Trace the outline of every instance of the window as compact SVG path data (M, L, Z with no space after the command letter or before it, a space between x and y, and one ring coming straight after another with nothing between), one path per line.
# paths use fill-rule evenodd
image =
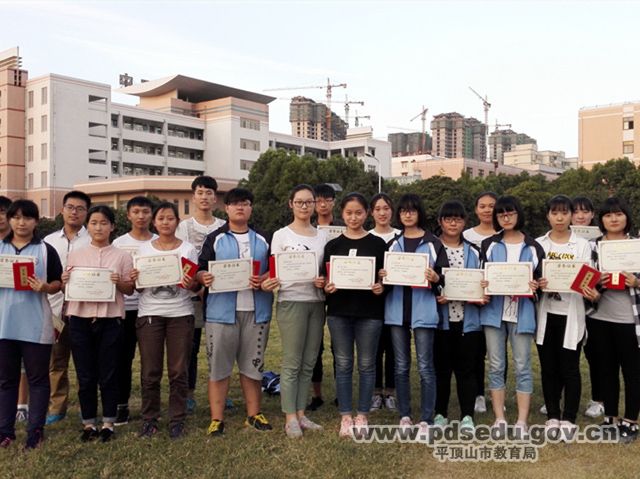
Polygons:
M32 189L33 187L34 177L33 173L29 173L28 176L27 188Z
M255 130L259 131L260 129L260 123L259 121L245 118L240 118L240 126L243 128Z
M43 187L43 188L47 186L47 171L42 171L41 174L41 187Z
M29 108L33 108L34 104L34 92L32 91L28 91L28 96L27 94L28 100L28 106Z
M42 87L41 90L41 103L42 105L46 105L48 102L48 88L46 87Z
M28 133L29 135L33 134L33 127L34 121L33 123L33 118L29 118L27 121L27 127Z
M480 177L484 177L484 173L485 173L483 169L479 169L478 172L478 176Z
M240 139L240 148L248 150L259 151L260 147L260 143L257 141L246 139Z
M469 175L473 175L473 171L472 167L467 167L466 169L466 173Z
M46 132L48 128L48 115L42 115L41 118L41 132Z
M250 171L253 166L256 162L255 161L245 160L240 160L240 169L246 171Z
M34 158L33 150L33 146L28 146L27 151L27 158L28 162L32 162Z
M45 215L48 214L48 201L46 198L42 198L41 200L40 213Z
M48 147L47 143L42 143L41 146L41 160L47 160L48 158Z
M189 214L189 209L190 204L189 200L184 199L184 214Z
M634 122L633 118L624 118L623 121L623 130L633 130L634 128Z
M118 138L111 138L111 150L113 151L117 151L119 148L118 143L119 145L119 141Z
M373 165L367 165L367 171L370 172L376 172L376 167Z
M627 154L631 154L634 153L634 143L632 142L624 142L623 145L623 153Z

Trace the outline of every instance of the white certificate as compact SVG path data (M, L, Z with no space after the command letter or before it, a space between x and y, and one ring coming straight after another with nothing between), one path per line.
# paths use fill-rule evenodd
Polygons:
M330 258L330 277L329 282L334 284L337 289L370 290L375 283L376 273L376 258L364 256L340 256L332 255Z
M327 236L327 241L334 239L343 234L346 229L346 226L328 225L318 225L316 229L325 231Z
M450 300L466 301L477 302L482 301L485 293L480 283L484 278L484 270L480 269L450 268L443 268L442 272L444 276L445 284L443 292L444 297Z
M412 253L392 252L386 251L384 259L384 268L387 274L383 279L384 284L407 286L428 287L428 282L425 276L426 269L429 267L429 255L421 253Z
M489 282L489 286L485 289L485 294L490 295L529 296L533 294L528 284L532 279L532 264L528 262L518 262L514 263L506 262L487 262L485 265L485 280Z
M571 231L575 233L578 236L588 240L591 240L602 236L602 232L598 226L575 226L570 226Z
M209 289L209 293L215 293L237 291L250 289L250 278L252 274L252 257L246 259L209 261L208 266L209 272L214 276L214 280Z
M112 271L106 268L74 267L70 270L70 278L65 288L65 301L110 302L115 301L116 285L111 280Z
M137 256L139 251L140 245L123 245L116 247L119 249L123 250L127 252L134 258Z
M282 283L293 282L313 282L318 275L318 261L316 252L310 251L289 251L275 254L276 276Z
M548 280L548 286L543 290L546 292L571 293L576 293L570 287L584 264L589 264L589 261L579 260L552 260L544 259L542 267L542 277Z
M0 255L0 288L9 288L14 289L15 285L13 271L13 263L20 262L33 262L35 268L35 257L31 256L11 255Z
M146 288L175 285L181 283L183 274L180 257L176 254L170 253L168 254L163 254L143 256L136 256L133 258L134 262L134 268L140 272L136 283L136 288Z
M629 239L625 240L599 241L598 247L599 268L601 272L621 272L640 273L640 239Z

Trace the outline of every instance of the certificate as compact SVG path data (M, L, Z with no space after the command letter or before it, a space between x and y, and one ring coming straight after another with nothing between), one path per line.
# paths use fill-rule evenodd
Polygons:
M0 255L0 288L9 288L14 289L15 285L13 269L13 263L20 262L22 263L27 262L33 262L35 268L35 257L31 256L11 255Z
M571 231L575 233L578 236L588 240L591 240L599 237L603 234L598 226L575 226L570 226Z
M383 279L384 284L407 286L428 287L428 282L425 276L425 272L429 265L429 255L421 253L412 253L392 252L386 251L384 258L384 268L387 274Z
M163 254L143 256L134 256L134 268L140 272L136 283L136 288L148 288L174 285L179 284L182 280L182 266L180 258L177 254L172 253L168 254Z
M123 245L116 247L119 249L123 250L127 252L134 258L137 256L139 251L140 245Z
M318 261L316 252L310 251L289 251L275 254L276 276L282 283L293 282L313 282L318 275Z
M588 261L580 260L552 260L544 259L542 267L542 277L548 280L548 284L544 291L547 292L570 293L574 292L571 287L583 265L590 263Z
M330 258L330 277L329 282L334 284L337 289L370 290L375 283L376 271L376 258L364 256L340 256L332 255Z
M599 241L598 247L599 268L601 272L621 272L640 273L640 239L630 239L624 240Z
M325 231L327 235L327 241L334 239L343 234L346 229L346 226L328 225L318 225L317 228L319 230Z
M445 279L445 284L443 292L444 297L449 300L468 301L477 302L482 301L485 294L480 282L484 279L484 271L480 269L450 268L441 269Z
M485 280L489 282L489 286L485 289L485 294L490 295L523 296L530 296L533 294L528 282L532 280L532 264L528 262L518 262L514 263L506 262L487 262L484 269L485 275Z
M209 261L208 266L209 273L214 276L214 280L209 289L209 293L216 293L238 291L250 289L250 279L253 269L253 262L251 257L246 259Z
M70 271L70 278L65 288L65 301L110 302L115 301L116 285L111 280L112 270L105 268L73 267Z

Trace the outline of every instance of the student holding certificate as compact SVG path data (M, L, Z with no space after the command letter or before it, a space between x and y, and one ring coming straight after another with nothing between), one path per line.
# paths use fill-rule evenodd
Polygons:
M463 232L464 239L474 244L479 250L483 240L495 234L493 223L493 210L498 196L492 192L488 191L481 193L476 197L474 211L479 223L474 227L468 229ZM474 411L478 413L482 413L486 412L485 386L485 369L486 343L483 341L478 352L478 357L474 361L475 367L476 389L476 395ZM484 337L484 332L480 332Z
M429 264L424 271L424 277L429 281L429 287L391 286L386 298L384 315L385 323L391 327L391 336L395 357L395 376L400 426L412 426L410 384L411 338L413 333L420 383L421 398L420 405L420 428L425 431L433 421L436 392L436 381L433 357L433 346L435 331L441 322L434 290L442 285L441 268L449 266L445 250L439 239L426 230L426 216L420 197L414 194L404 194L397 204L396 221L402 228L402 234L396 237L390 246L388 251L409 254L419 253L428 254ZM388 276L388 271L384 270L379 274L383 277Z
M19 255L31 258L34 274L27 278L29 289L0 288L0 385L0 448L6 448L16 439L15 428L21 361L25 366L29 389L29 411L25 449L38 448L44 439L44 428L50 393L49 374L49 363L54 336L51 310L46 294L55 294L60 288L61 263L55 249L33 235L39 219L39 212L36 204L29 200L16 200L6 212L12 230L0 243L0 255Z
M474 429L474 409L477 389L475 371L480 348L484 341L480 321L478 304L459 300L449 300L444 293L436 298L445 327L435 330L434 349L434 359L436 374L436 396L434 425L445 426L448 422L448 410L451 386L451 377L455 372L460 414L460 426L469 429ZM480 253L478 247L464 239L462 234L467 216L463 204L457 200L445 202L441 207L438 214L438 222L441 229L440 240L444 247L450 268L478 269L480 265Z
M342 217L346 225L345 233L328 242L325 248L323 264L330 262L331 258L360 257L374 258L375 263L371 279L372 283L369 289L337 289L335 283L345 278L337 278L337 271L330 271L330 278L324 288L327 295L327 320L331 336L335 360L336 376L336 390L338 398L338 408L341 416L340 437L352 437L354 425L356 434L368 426L368 419L375 382L375 361L377 348L384 317L383 286L377 279L383 264L386 245L383 240L367 232L363 227L368 214L368 203L360 193L348 193L341 201ZM354 344L356 344L359 376L359 393L356 418L352 418L352 380L354 361ZM354 271L344 271L346 276Z
M494 228L500 232L482 242L481 257L485 264L496 262L503 263L498 269L496 275L502 270L507 276L517 270L504 263L518 264L523 263L528 264L534 278L520 276L517 287L526 292L520 296L501 294L492 296L488 304L481 308L480 317L484 330L489 361L489 370L488 377L495 420L493 427L498 434L505 435L507 425L504 409L505 397L505 387L504 372L506 368L505 352L507 337L510 343L516 371L516 392L518 412L516 428L524 432L527 426L533 383L531 363L531 345L536 326L536 319L533 295L538 287L537 280L540 276L544 257L544 250L535 240L522 231L525 221L523 210L518 200L510 195L498 198L493 211ZM491 293L491 281L483 281L483 286Z
M282 411L285 415L285 432L289 438L300 438L305 430L311 431L323 429L305 415L311 382L312 372L317 358L324 327L325 311L323 290L326 279L318 274L326 242L326 233L310 225L315 203L315 193L312 187L303 183L293 188L290 194L288 205L293 214L293 221L287 226L275 232L272 239L271 252L276 255L280 253L297 252L308 255L315 252L314 279L301 282L283 281L285 272L281 272L278 265L276 277L264 280L261 288L266 291L272 291L279 286L278 299L276 313L282 345L282 362L280 384L280 395Z
M383 405L387 409L394 411L397 409L395 394L395 378L394 367L395 361L389 326L383 324L376 359L376 381L371 409L376 410L382 409ZM381 238L388 244L402 231L390 225L393 218L394 208L391 198L386 193L377 193L370 201L371 215L374 221L375 227L368 232Z
M591 388L591 398L584 412L586 417L596 418L604 414L604 402L601 384L594 363L594 358L592 350L593 341L587 341L583 348L589 367L589 373ZM595 210L592 202L588 197L582 196L578 196L572 199L573 211L572 220L571 224L578 226L592 226L595 214Z
M103 443L113 439L113 428L117 413L118 389L116 374L118 355L122 331L122 321L125 317L124 296L132 294L134 285L129 276L133 267L130 253L110 245L110 237L115 225L115 214L109 206L99 205L89 209L87 228L92 241L89 245L70 252L67 263L67 269L61 277L67 298L67 313L70 317L69 324L72 354L77 373L82 421L84 427L80 440L85 443L99 438ZM103 410L102 429L97 432L98 384L100 388ZM115 287L115 293L113 301L96 301L96 297L112 296ZM83 273L83 279L74 282L74 268ZM107 282L101 281L105 271L110 271ZM96 279L89 282L86 278Z
M640 410L640 355L639 342L640 318L638 314L640 307L640 295L639 274L621 271L620 278L623 282L624 289L613 289L611 283L612 273L603 272L598 290L585 288L586 297L593 302L593 306L587 313L588 340L592 342L594 363L603 389L605 416L604 425L618 427L620 442L633 442L638 436L638 417ZM595 244L615 240L629 240L632 229L632 217L630 209L619 198L611 197L604 202L598 213L598 220L603 236L597 240ZM623 416L618 416L618 404L620 391L619 378L621 368L624 380L625 411Z
M541 298L537 306L537 325L536 340L540 361L542 385L547 413L546 428L557 434L576 428L575 424L581 395L580 358L580 350L585 333L585 310L583 298L579 293L555 292L545 292L550 281L547 277L539 279ZM564 195L557 195L550 200L547 207L547 216L551 229L548 233L536 240L543 248L547 260L568 261L582 260L589 264L591 259L591 248L588 241L572 232L569 227L574 209L570 198ZM561 399L564 394L564 410L561 409Z
M216 437L224 435L224 409L234 365L237 361L240 377L240 381L246 405L245 426L260 431L272 430L272 426L260 410L261 402L261 385L265 351L268 339L272 309L272 293L260 290L262 282L267 279L270 250L267 238L249 226L252 209L253 194L244 188L234 188L227 192L224 199L228 222L206 238L199 257L197 279L204 286L211 290L206 297L205 320L206 343L209 362L209 377L208 390L211 418L207 434ZM239 264L253 261L255 266L242 278L245 286L240 290L216 291L215 286L219 285L223 290L225 285L210 272L210 267L222 261L231 266L230 270L246 271Z
M188 392L188 369L194 325L194 305L191 290L199 289L199 284L193 279L193 275L183 274L181 284L169 284L152 287L138 287L140 293L136 328L140 352L141 368L141 387L143 424L138 437L150 438L157 433L160 413L160 385L163 374L163 359L166 345L169 386L169 437L174 440L183 436ZM193 245L176 237L175 233L179 222L178 210L174 203L163 202L155 207L152 217L153 225L158 233L158 237L140 246L137 259L160 259L172 253L181 260L186 259L193 263L197 263L197 253ZM138 282L141 272L135 269L131 273L131 279Z

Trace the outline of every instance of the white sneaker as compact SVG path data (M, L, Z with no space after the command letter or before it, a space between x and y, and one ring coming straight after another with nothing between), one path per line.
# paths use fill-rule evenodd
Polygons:
M408 427L413 426L413 423L410 417L406 416L405 416L401 418L399 424L402 427Z
M497 440L501 440L506 437L508 424L506 420L502 419L497 419L491 427L491 438Z
M514 434L516 439L524 439L525 435L528 431L528 426L525 422L517 421L514 425Z
M586 409L584 413L585 416L593 418L596 418L604 414L604 408L603 404L595 401L590 400L588 404Z
M396 399L393 395L386 395L384 399L384 404L386 409L393 411L397 410L397 406Z
M374 394L372 398L370 409L370 411L378 410L382 409L383 403L383 398L381 394Z
M562 420L559 425L560 429L560 439L564 442L574 442L576 439L578 428L578 426L570 421Z
M540 408L539 410L541 414L546 415L548 414L546 404L543 404Z
M303 433L298 421L294 419L294 420L290 421L285 424L285 432L288 438L294 439L298 439L303 437Z
M304 431L305 430L313 431L317 431L324 430L322 426L312 421L307 417L306 416L302 416L298 421L301 429Z
M340 429L339 433L339 437L352 437L352 431L354 424L353 418L348 414L342 416Z
M358 414L355 419L353 426L354 436L358 438L363 437L366 433L368 429L368 419L366 415Z
M557 440L561 438L560 423L559 419L550 419L545 422L545 434L546 438L553 440Z
M485 413L487 410L486 404L486 400L484 396L476 396L474 410L477 413Z

